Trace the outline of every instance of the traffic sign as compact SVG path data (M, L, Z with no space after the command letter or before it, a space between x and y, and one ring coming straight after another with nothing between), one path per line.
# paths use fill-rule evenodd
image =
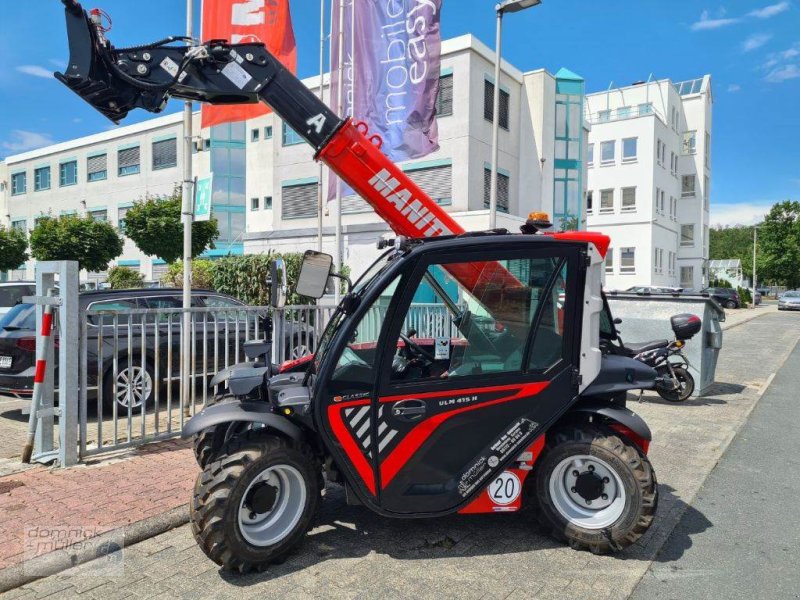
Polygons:
M195 190L195 202L194 221L208 221L211 217L211 211L212 189L213 174L206 177L197 179Z

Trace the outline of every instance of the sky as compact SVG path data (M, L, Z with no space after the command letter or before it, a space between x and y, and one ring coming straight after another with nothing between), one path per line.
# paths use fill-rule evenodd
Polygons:
M588 93L653 77L683 81L711 73L714 97L712 156L711 222L715 225L752 224L760 219L774 202L800 197L800 0L731 0L721 3L704 0L544 0L540 6L505 17L503 56L523 72L543 67L553 72L564 66L584 77ZM114 126L55 80L51 71L62 69L69 57L62 8L57 0L0 0L0 157L108 129ZM115 24L109 36L119 46L151 41L185 31L185 0L88 0L86 7L98 6L110 14ZM471 33L493 48L495 27L493 0L442 0L442 38ZM320 0L290 0L298 49L298 73L302 78L318 73ZM129 117L126 124L149 118L149 114L139 110ZM181 103L172 101L166 112L180 111Z

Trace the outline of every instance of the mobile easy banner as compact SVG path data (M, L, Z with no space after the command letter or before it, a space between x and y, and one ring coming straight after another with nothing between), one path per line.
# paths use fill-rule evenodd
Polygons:
M227 39L234 43L263 42L268 50L287 68L296 74L296 46L288 0L204 0L202 8L202 40ZM263 103L220 106L202 105L202 127L208 127L219 124L255 118L270 111Z
M369 124L371 132L380 134L384 140L384 152L395 161L401 161L425 156L439 148L436 115L436 102L439 88L441 41L440 26L441 0L359 0L355 16L356 29L355 46L355 114Z
M331 106L338 111L339 91L339 58L342 57L342 115L367 122L371 134L377 132L383 139L383 150L394 162L423 157L439 149L436 104L439 86L441 45L440 18L442 0L335 0L332 7L331 66ZM331 175L328 199L334 198L337 179ZM340 53L339 21L343 21L342 49ZM344 16L340 16L340 6L344 7ZM352 193L348 188L342 194Z

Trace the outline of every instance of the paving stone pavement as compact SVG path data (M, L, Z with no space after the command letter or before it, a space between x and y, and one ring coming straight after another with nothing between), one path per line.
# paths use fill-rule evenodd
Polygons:
M526 514L458 516L429 520L395 520L378 517L366 509L346 506L340 487L331 489L325 500L319 522L296 554L264 573L241 576L223 573L198 550L186 525L125 549L122 576L90 576L91 562L8 592L0 598L138 598L231 598L279 597L283 599L331 597L342 598L567 598L596 600L626 598L644 574L681 517L689 510L695 494L755 405L770 378L795 346L800 336L798 315L766 312L761 317L727 331L713 394L675 406L648 395L646 403L630 406L647 420L655 436L650 455L660 482L660 500L656 522L638 543L620 555L600 556L569 550L541 533ZM711 523L700 514L692 515L696 528L682 531L679 547L689 548Z

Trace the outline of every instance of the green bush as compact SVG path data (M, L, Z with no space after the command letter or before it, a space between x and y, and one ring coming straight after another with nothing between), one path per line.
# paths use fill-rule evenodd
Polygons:
M196 259L192 261L192 289L216 289L213 283L213 270L215 265L214 261L203 259ZM168 266L167 273L161 278L161 283L169 287L183 288L183 261L176 261Z
M746 288L738 287L737 292L739 295L742 305L749 304L753 304L753 299L752 294L750 290Z
M123 266L115 266L110 269L108 273L108 281L112 289L116 290L123 289L143 288L144 276L137 270Z
M22 265L27 261L28 257L27 249L28 243L27 237L25 232L12 228L6 228L0 225L0 272L16 269Z
M58 218L47 216L39 218L30 236L31 256L37 260L44 261L77 261L82 269L92 272L106 271L110 262L123 253L123 239L109 222L96 221L89 216L65 215Z

